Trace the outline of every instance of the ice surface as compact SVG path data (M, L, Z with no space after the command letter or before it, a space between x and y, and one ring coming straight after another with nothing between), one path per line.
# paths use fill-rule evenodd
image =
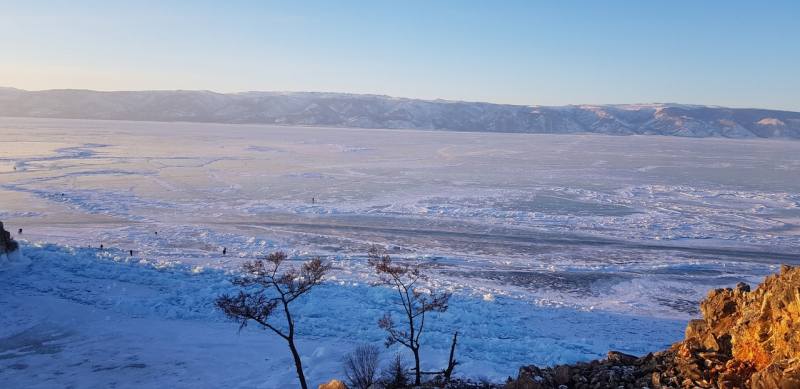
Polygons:
M236 125L91 121L1 118L0 127L0 219L21 243L29 261L0 268L0 379L14 386L139 387L156 384L174 387L292 387L295 383L291 356L279 338L252 328L237 336L236 327L211 307L215 296L231 290L231 273L242 261L282 249L298 260L320 255L336 265L328 283L297 304L300 349L312 386L341 376L340 356L363 341L381 343L384 335L375 322L391 304L391 291L369 285L375 280L364 260L370 244L382 244L395 259L420 263L431 276L428 286L454 292L451 309L425 325L423 369L440 369L445 365L453 330L460 330L456 375L501 381L523 364L551 364L598 358L611 348L636 354L662 349L681 338L687 320L698 315L697 304L710 288L734 286L739 280L755 284L783 263L800 264L800 143L783 141L395 131Z

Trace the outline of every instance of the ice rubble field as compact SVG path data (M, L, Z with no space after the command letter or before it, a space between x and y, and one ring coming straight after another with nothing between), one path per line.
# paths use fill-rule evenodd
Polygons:
M328 281L296 305L299 345L311 386L342 377L340 356L362 342L381 344L384 338L375 321L391 306L392 291L369 285L375 280L364 260L370 244L381 244L397 259L421 263L430 276L429 288L454 292L450 310L425 323L423 370L440 369L445 365L453 330L459 331L457 376L502 381L523 364L552 364L600 358L611 348L639 355L661 349L682 338L687 319L698 316L697 303L709 289L745 281L755 285L781 263L800 264L800 143L784 141L393 131L230 125L0 118L0 219L22 245L27 261L0 264L0 380L10 387L295 387L293 360L281 339L252 326L241 333L211 306L216 295L233 290L228 280L240 262L280 249L289 252L295 263L318 254L335 264ZM384 350L386 360L397 349Z

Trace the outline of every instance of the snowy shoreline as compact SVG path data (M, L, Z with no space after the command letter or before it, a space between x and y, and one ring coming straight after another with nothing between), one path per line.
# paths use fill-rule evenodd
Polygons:
M246 377L249 369L272 372L252 382L253 387L279 387L293 385L290 355L278 337L251 327L237 337L236 327L213 308L213 299L223 292L231 290L229 269L198 266L154 259L133 258L121 251L23 242L23 249L31 263L5 269L0 275L4 280L0 305L5 313L2 333L2 375L7 382L28 385L76 382L79 387L89 382L135 387L122 378L163 383L160 374L172 376L169 386L189 387L195 373L209 369L202 355L210 354L227 362L245 355L252 359L244 366L215 377L206 370L201 386L224 386L238 374ZM523 296L497 295L471 296L449 285L456 294L449 310L430 321L423 340L423 369L434 369L446 362L450 332L460 330L456 376L478 380L501 381L523 363L547 365L599 358L612 348L636 354L663 348L679 337L686 321L648 318L555 306ZM297 307L298 339L311 382L322 383L341 376L340 356L364 341L380 345L385 335L374 323L384 310L391 308L392 291L370 286L368 280L334 272L327 283L312 292ZM164 348L174 349L168 354L181 369L166 374L163 359ZM190 357L179 349L188 342L188 350L207 349L201 356ZM162 327L165 334L186 330L186 334L173 339L159 337ZM82 361L95 367L90 371L73 365ZM216 334L216 342L204 337L209 331ZM73 310L86 312L86 317L76 318ZM383 351L386 360L395 348ZM589 327L593 337L585 337Z

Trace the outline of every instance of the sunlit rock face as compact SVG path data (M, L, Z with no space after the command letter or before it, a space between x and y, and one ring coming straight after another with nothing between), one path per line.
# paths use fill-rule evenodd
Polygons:
M741 317L731 330L734 358L753 364L759 371L753 378L753 388L775 387L771 383L776 382L779 388L800 388L800 269L783 266L780 275L770 275L760 287L753 292L746 294L739 304Z
M700 304L704 319L692 321L686 329L687 339L696 338L709 350L730 352L734 358L751 364L759 370L783 359L792 358L800 355L800 269L784 265L781 269L781 274L770 275L755 291L750 291L746 285L741 284L735 289L718 289L710 292L706 300Z
M704 319L691 321L686 331L687 340L683 344L695 342L701 345L699 351L714 352L738 363L751 366L757 372L750 377L749 388L800 388L800 304L800 269L784 265L779 274L770 275L754 292L743 283L734 288L712 290L701 304Z

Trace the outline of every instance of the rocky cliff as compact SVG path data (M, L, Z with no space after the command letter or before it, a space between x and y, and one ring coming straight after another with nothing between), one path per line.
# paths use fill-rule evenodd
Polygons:
M17 242L11 239L11 236L9 232L5 230L2 222L0 222L0 262L5 262L10 260L14 257L19 253L19 247Z
M594 388L681 388L760 389L800 389L800 269L784 265L779 274L771 275L752 292L747 284L741 283L734 288L712 290L700 305L703 319L692 320L686 328L686 339L673 345L667 350L639 358L613 351L608 353L607 359L545 368L541 369L533 365L521 367L517 379L506 384L506 389L530 389L553 388L581 389Z

